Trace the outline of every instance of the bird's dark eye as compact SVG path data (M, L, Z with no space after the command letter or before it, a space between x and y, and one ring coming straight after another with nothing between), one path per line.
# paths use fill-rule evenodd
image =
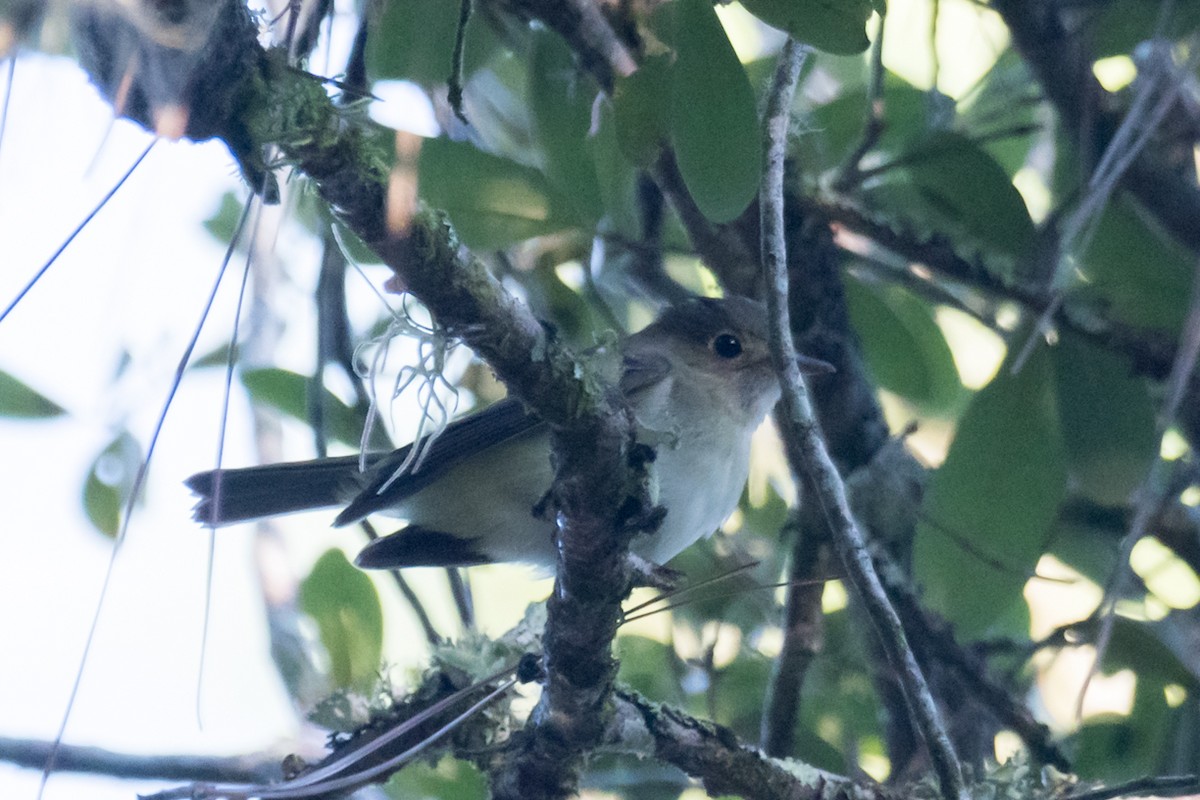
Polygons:
M734 335L727 333L723 333L714 338L711 345L713 352L723 359L732 359L738 357L742 352L742 345L739 339Z

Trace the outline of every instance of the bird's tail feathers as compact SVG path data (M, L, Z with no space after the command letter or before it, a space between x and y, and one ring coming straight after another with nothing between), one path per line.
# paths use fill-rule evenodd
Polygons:
M196 520L207 525L218 526L296 512L324 508L344 503L359 491L359 456L341 457L198 473L184 482L200 499L192 512Z

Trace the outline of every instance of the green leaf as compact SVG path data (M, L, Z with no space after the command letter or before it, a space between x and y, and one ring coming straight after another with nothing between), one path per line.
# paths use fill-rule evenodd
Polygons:
M865 85L860 85L842 92L835 98L810 112L806 133L797 138L798 145L812 152L818 164L827 169L841 165L861 140L866 124L868 99ZM886 124L876 144L876 149L885 152L896 152L906 143L925 133L930 127L928 119L929 102L927 93L891 73L885 73L883 97L886 111Z
M683 696L676 674L679 667L677 657L668 646L644 636L628 634L623 634L617 638L617 650L620 659L619 678L624 684L656 701L682 704Z
M633 74L626 76L618 76L615 81L612 99L614 107L617 138L622 151L631 162L642 167L648 167L654 162L670 134L670 57L666 53L646 57Z
M1066 330L1057 346L1052 349L1058 404L1068 465L1076 491L1102 505L1117 506L1127 504L1160 450L1155 430L1154 405L1145 380L1132 375L1129 360L1092 344Z
M534 130L545 155L547 176L559 191L572 202L580 218L594 223L601 217L603 210L594 162L587 144L593 105L598 93L597 87L576 65L570 50L559 36L543 29L533 33L532 50L529 60L529 96Z
M872 0L742 0L742 5L761 20L820 50L836 54L849 55L865 51L870 43L865 32L865 26L872 13Z
M56 417L67 413L63 408L8 373L0 370L0 417L8 417L34 419Z
M1032 127L1039 124L1042 98L1037 84L1026 63L1011 46L1003 52L979 83L979 88L959 118L959 124L973 136L988 138L981 146L1002 166L1007 175L1012 176L1025 165L1029 152L1039 134L1033 132L999 137L992 136L999 131L1012 131L1019 127Z
M93 462L84 485L82 500L84 509L91 523L104 535L115 538L120 531L122 515L142 460L142 452L134 436L123 430L100 453Z
M263 368L241 372L241 381L253 399L307 424L310 420L308 397L312 380L308 377L278 368ZM356 447L360 442L364 421L360 414L326 389L322 389L327 434L334 439Z
M1020 262L1030 253L1035 242L1036 230L1023 199L1001 166L974 142L962 135L950 132L937 132L923 139L898 158L897 162L913 183L926 210L948 226L976 239L982 247L998 251Z
M930 607L954 623L963 638L978 638L1012 617L1013 607L1022 603L1022 588L1036 566L1065 488L1064 453L1054 401L1052 363L1047 347L1036 348L1017 375L1011 374L1009 359L992 382L975 396L962 418L944 463L931 477L923 503L914 554L916 578Z
M222 196L218 209L212 216L203 222L205 229L218 241L224 244L229 244L237 231L238 224L243 215L245 202L232 192L226 192Z
M1161 35L1168 40L1180 40L1200 28L1200 3L1170 1L1170 15L1163 19L1162 11L1169 0L1110 0L1097 6L1097 10L1081 31L1093 59L1130 53L1137 44L1160 35L1159 27L1161 23Z
M380 664L383 628L381 607L375 587L368 576L350 564L341 550L334 548L322 555L300 587L299 602L302 609L317 622L321 640L331 658L331 678L339 688L366 690L377 680Z
M678 0L673 5L676 61L670 72L670 133L682 178L704 216L721 224L739 216L756 196L762 168L761 144L754 96L749 81L711 5L707 0Z
M386 795L397 800L485 800L489 795L485 778L478 768L466 761L447 757L441 758L434 766L422 760L410 763L402 770L394 774L384 787Z
M1073 297L1097 301L1115 318L1132 325L1174 331L1182 325L1191 295L1194 259L1152 220L1139 204L1122 193L1110 202L1094 228L1089 245L1079 260L1084 281L1070 292Z
M538 170L481 151L469 144L442 139L426 140L422 148L419 165L420 193L427 203L448 213L464 243L476 249L499 249L523 240L564 230L579 224L571 203L555 189Z
M860 337L867 365L873 377L882 386L929 412L948 411L962 397L963 391L952 355L930 306L898 286L884 286L861 280L848 273L845 283L847 305L854 328Z
M603 207L607 220L607 230L631 240L636 240L640 235L640 225L636 203L637 172L630 161L622 155L613 102L607 101L600 104L597 129L590 141L590 148Z
M367 50L367 69L371 80L392 79L409 80L427 87L445 85L452 71L452 59L458 24L460 3L443 0L388 0L383 6L383 12L371 27ZM498 40L490 25L479 15L474 15L467 29L464 54L464 79L476 70L499 46Z

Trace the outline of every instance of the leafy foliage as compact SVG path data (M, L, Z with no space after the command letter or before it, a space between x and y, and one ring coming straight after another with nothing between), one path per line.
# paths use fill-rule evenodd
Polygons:
M1196 238L1135 181L1113 182L1086 220L1074 216L1098 196L1091 172L1151 74L1145 41L1157 34L1183 110L1142 142L1165 197L1195 201L1194 61L1196 4L1119 0L1036 9L1060 22L1071 43L996 35L994 59L916 40L903 43L947 72L974 70L975 87L953 92L887 48L875 74L873 46L904 20L871 0L742 0L745 34L708 0L612 4L599 18L630 63L610 58L576 27L533 4L480 2L463 32L457 2L390 0L365 16L367 82L410 80L430 96L443 132L421 142L410 175L399 158L389 184L448 214L462 242L526 299L557 337L587 347L611 329L644 325L650 305L684 291L757 286L757 196L763 168L761 107L781 32L810 45L789 139L788 215L794 291L813 301L793 311L799 342L839 364L837 376L812 380L823 425L855 493L878 494L883 519L859 519L894 563L883 572L918 598L910 634L950 716L985 695L940 648L962 654L1016 706L1048 689L1042 656L1108 640L1099 672L1132 671L1129 710L1056 721L1079 776L1109 780L1197 768L1195 753L1170 743L1199 724L1195 609L1168 609L1122 559L1134 520L1146 516L1182 581L1197 580L1195 453L1200 387L1168 385L1179 342L1196 335ZM796 633L781 626L779 606L797 528L785 471L759 452L754 477L728 533L699 544L674 563L695 580L758 561L655 621L632 622L616 639L620 683L756 742L768 716L763 700ZM834 773L906 774L923 760L902 729L908 712L853 593L835 583L824 594L787 754ZM380 669L386 612L374 585L334 548L321 555L299 587L299 605L316 624L337 694L321 720L343 734L355 728L353 694L370 690ZM257 404L304 423L320 401L325 436L357 447L365 417L323 385L328 353L312 377L273 366L241 370L241 385ZM97 530L115 536L141 454L134 437L123 430L97 456L82 490L84 509ZM395 797L484 797L488 755L448 744L435 760L405 768L386 788ZM471 631L435 655L441 668L478 677L540 646L529 619L499 646ZM598 761L589 778L602 791L633 797L679 796L680 777L617 759ZM906 494L870 472L885 415L894 433L915 422L911 445L927 462ZM302 192L299 217L358 264L378 260L333 210ZM0 371L0 416L52 419L64 409ZM1105 92L1092 82L1097 60L1112 57L1143 74L1125 90ZM1070 613L1036 597L1046 575L1066 565L1076 593ZM993 709L963 722L987 756L1006 719ZM465 126L444 103L461 33ZM334 132L378 137L379 131L345 108L321 117ZM992 3L981 26L1032 19L1032 3ZM240 205L228 195L207 227L219 240L230 240ZM465 369L457 387L484 399L497 393L485 368ZM1072 88L1091 104L1082 134L1060 96ZM1019 759L997 771L1023 787L1045 778ZM1186 397L1175 419L1164 415L1164 399L1180 387ZM977 33L945 12L937 20L963 37ZM1074 86L1055 84L1069 50ZM476 593L481 616L503 603ZM841 574L827 550L821 580ZM322 333L345 334L324 309ZM223 363L226 347L196 365ZM385 325L380 313L356 335ZM489 748L511 732L499 723ZM1038 642L1033 630L1058 629Z

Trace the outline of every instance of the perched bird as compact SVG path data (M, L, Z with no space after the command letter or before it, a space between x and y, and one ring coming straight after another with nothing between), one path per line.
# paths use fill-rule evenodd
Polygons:
M194 509L197 521L217 525L345 504L334 525L348 525L376 512L404 518L409 525L368 545L356 559L361 567L464 566L496 562L524 562L552 569L555 562L551 522L535 517L532 510L552 483L548 426L511 397L451 424L435 439L418 467L396 476L412 445L368 458L363 472L357 455L222 471L195 474L185 483L202 498ZM701 537L710 535L735 508L748 475L750 439L780 396L780 387L769 360L765 306L747 299L732 297L724 299L695 298L667 309L654 323L623 341L618 386L658 453L651 467L652 499L667 510L659 530L633 540L632 551L655 563L664 563ZM832 371L832 366L814 359L802 359L801 368L811 373Z

